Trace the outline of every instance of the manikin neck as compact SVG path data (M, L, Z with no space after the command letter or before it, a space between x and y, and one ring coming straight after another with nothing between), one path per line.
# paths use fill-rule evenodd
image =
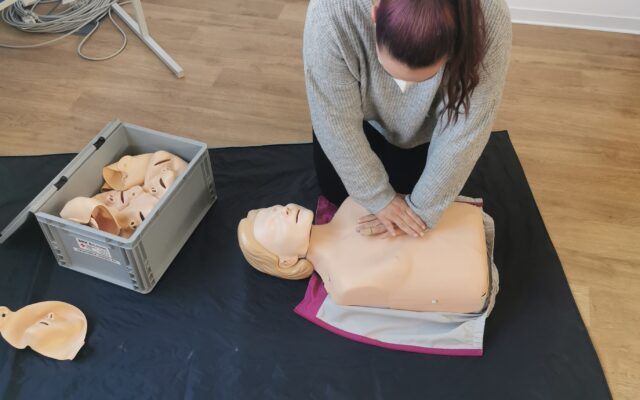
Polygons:
M305 258L315 265L315 263L317 260L317 254L319 249L326 243L326 239L329 233L330 228L329 225L331 224L324 224L322 225L312 225L310 233L310 237L308 249Z

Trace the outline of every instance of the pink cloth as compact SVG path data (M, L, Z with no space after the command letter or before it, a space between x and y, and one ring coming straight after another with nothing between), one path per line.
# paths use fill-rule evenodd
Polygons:
M316 225L322 225L330 222L333 217L337 211L337 207L327 199L323 195L318 198L315 217L316 219Z

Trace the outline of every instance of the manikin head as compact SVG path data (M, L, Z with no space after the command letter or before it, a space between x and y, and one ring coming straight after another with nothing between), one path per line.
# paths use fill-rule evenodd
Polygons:
M0 307L0 332L6 341L15 348L22 349L28 346L42 355L59 360L72 360L83 345L87 329L87 322L85 316L78 308L66 303L54 301L48 301L33 304L25 307L15 312L11 312L7 307Z
M313 212L294 204L283 206L276 206L250 211L246 218L240 221L238 228L238 238L241 250L247 260L254 268L271 275L288 279L302 279L308 277L313 271L313 265L305 258L308 250L313 219Z
M179 157L165 151L158 151L153 154L146 171L144 183L144 190L159 199L164 194L177 178L187 167L187 163Z
M375 26L377 55L382 66L404 92L411 86L434 77L442 67L447 65L441 88L447 102L446 107L449 121L455 122L460 111L468 112L470 97L479 80L479 67L484 56L486 44L486 34L484 24L484 17L479 0L461 0L457 1L445 0L376 0L372 8L371 16Z

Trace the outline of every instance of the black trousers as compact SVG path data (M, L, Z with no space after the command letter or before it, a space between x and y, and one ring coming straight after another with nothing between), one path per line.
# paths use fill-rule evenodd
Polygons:
M408 194L412 192L413 188L421 175L425 167L429 142L410 149L403 149L391 144L373 127L368 122L363 122L363 128L369 144L381 161L388 174L390 183L397 193ZM315 169L322 194L334 204L338 206L345 200L348 195L346 189L339 176L320 145L313 131L313 145Z

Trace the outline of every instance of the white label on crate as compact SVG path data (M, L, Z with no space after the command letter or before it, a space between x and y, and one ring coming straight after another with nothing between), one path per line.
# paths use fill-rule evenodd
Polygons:
M76 252L78 252L96 257L120 265L119 261L112 258L109 250L107 247L79 238L75 238L78 246L73 248Z

